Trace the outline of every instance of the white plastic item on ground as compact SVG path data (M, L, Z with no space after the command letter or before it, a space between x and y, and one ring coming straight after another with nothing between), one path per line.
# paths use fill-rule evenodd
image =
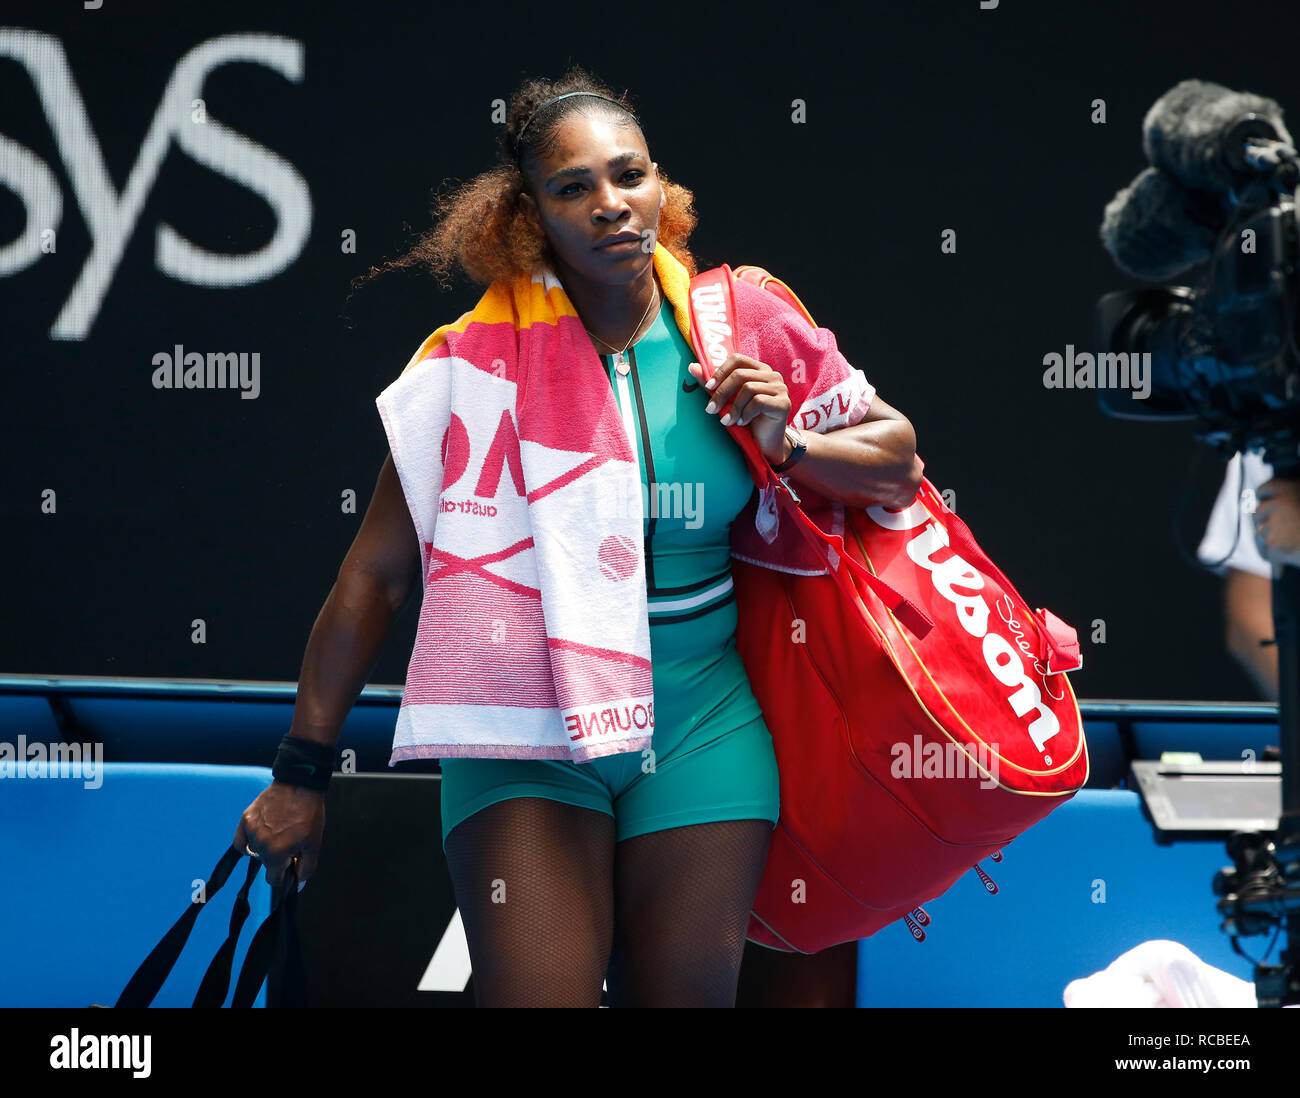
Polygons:
M1089 977L1073 980L1066 986L1063 997L1065 1007L1253 1007L1257 1005L1254 984L1207 964L1182 944L1169 940L1151 940L1137 946L1120 956L1104 970Z

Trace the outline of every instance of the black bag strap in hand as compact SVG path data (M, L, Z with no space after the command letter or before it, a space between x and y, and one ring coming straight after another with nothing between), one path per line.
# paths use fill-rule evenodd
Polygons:
M254 934L236 983L232 1007L250 1007L269 972L273 947L278 947L285 959L283 997L286 1006L305 1006L305 984L297 926L296 898L297 894L296 861L292 861L274 900L272 911ZM225 852L206 882L203 900L196 898L140 965L115 1003L116 1007L149 1007L174 967L206 902L220 890L244 852L232 847ZM262 862L251 857L247 875L233 906L227 937L206 970L192 1006L197 1007L221 1007L229 987L234 952L243 926L251 909L247 897Z

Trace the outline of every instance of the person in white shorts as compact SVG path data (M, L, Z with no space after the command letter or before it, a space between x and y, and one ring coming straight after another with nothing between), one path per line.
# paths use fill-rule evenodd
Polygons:
M1197 553L1199 559L1224 578L1226 647L1251 678L1260 694L1269 700L1277 700L1278 662L1276 645L1261 643L1274 639L1270 586L1275 564L1300 567L1300 481L1274 479L1272 466L1254 451L1237 452L1229 462Z

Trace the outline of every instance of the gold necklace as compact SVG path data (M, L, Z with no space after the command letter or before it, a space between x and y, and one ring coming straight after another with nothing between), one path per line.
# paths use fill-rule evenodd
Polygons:
M653 285L652 299L642 317L633 330L632 334L621 350L615 350L614 364L618 373L625 375L629 372L630 367L626 357L626 352L637 332L649 314L652 307L657 300L658 287L656 281ZM584 326L584 330L594 339L612 348L612 345L596 336Z

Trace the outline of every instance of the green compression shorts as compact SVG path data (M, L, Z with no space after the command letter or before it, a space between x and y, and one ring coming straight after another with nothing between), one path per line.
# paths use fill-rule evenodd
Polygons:
M670 306L665 301L650 329L627 352L630 367L624 375L614 368L614 355L602 356L640 466L645 508L645 553L655 714L651 751L615 754L577 765L571 761L458 758L442 759L442 843L457 824L490 804L517 797L541 797L604 812L616 820L616 841L665 828L732 819L763 818L775 824L779 813L779 783L772 741L735 646L736 612L729 548L731 523L755 490L741 453L715 415L704 410L708 400L686 367L695 357L674 322Z

